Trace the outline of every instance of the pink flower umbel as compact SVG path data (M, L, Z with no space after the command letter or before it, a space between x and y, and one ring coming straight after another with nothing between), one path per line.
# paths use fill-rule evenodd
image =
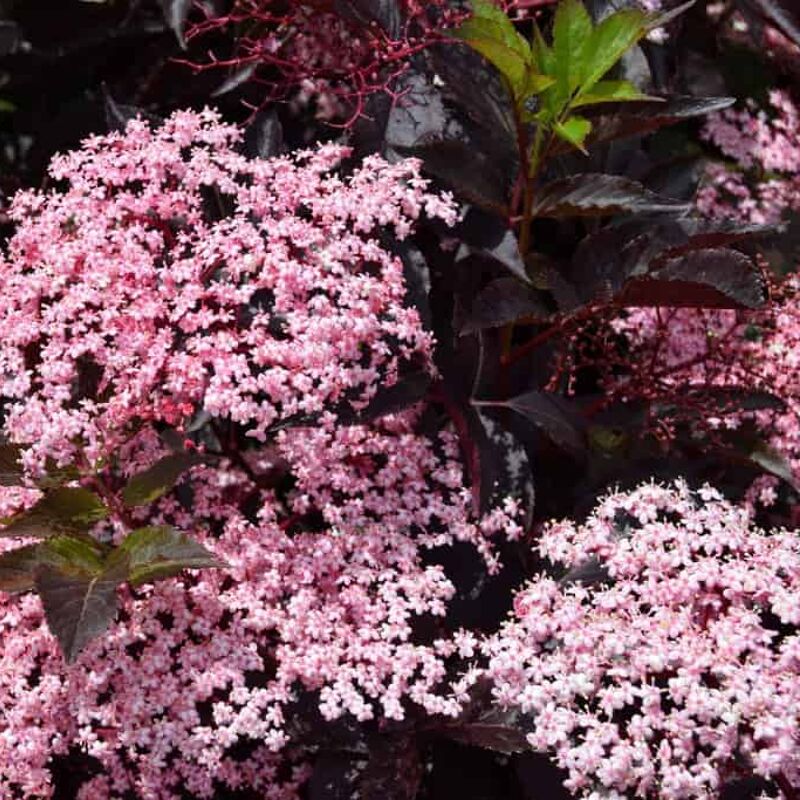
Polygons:
M369 158L347 178L335 171L349 151L332 145L271 160L248 159L236 151L240 133L209 112L178 112L156 131L138 120L123 133L88 139L82 149L56 158L50 170L57 190L18 194L10 213L19 226L8 246L8 258L0 274L0 288L6 300L0 313L0 393L8 403L6 431L13 441L28 445L28 465L41 466L46 456L66 464L81 449L92 462L116 450L138 425L157 421L181 428L200 410L245 426L250 436L263 441L268 429L292 418L316 415L340 402L360 407L372 397L380 380L392 384L402 363L429 364L431 341L415 310L406 306L402 263L379 242L380 230L403 239L423 211L452 223L456 213L448 199L429 193L414 160L391 165L377 157Z
M409 235L423 213L452 224L457 214L449 197L430 192L415 160L391 165L375 156L345 171L346 148L327 146L271 160L248 159L236 150L240 133L209 111L176 113L156 130L137 120L122 134L91 138L80 150L56 158L51 168L54 190L20 194L11 209L17 223L0 276L5 302L0 312L0 392L6 408L5 434L22 446L26 481L62 465L80 465L82 480L103 485L110 493L167 455L165 428L205 461L187 468L175 489L94 527L93 537L116 542L127 527L161 525L185 533L225 563L225 568L187 572L157 584L120 588L120 615L68 668L45 624L39 597L0 595L0 797L50 797L54 759L79 751L100 771L79 789L82 800L132 796L165 800L243 789L279 800L295 797L307 773L301 747L303 717L403 720L410 711L453 717L460 712L468 688L456 665L463 643L442 623L456 587L431 552L459 541L474 546L491 572L499 565L492 538L520 536L513 498L480 519L473 512L455 435L447 430L420 432L421 405L368 424L346 424L340 412L358 411L407 367L432 373L432 337L407 301L403 265L388 245ZM12 486L0 490L0 507L9 515L38 500L37 489ZM416 634L422 621L435 633L424 639Z
M769 109L758 109L752 104L746 110L727 109L711 117L704 128L704 137L719 148L731 164L715 164L708 169L705 181L698 194L697 203L703 213L716 218L733 218L745 222L774 224L780 221L788 211L800 209L800 115L790 95L774 89L769 95L770 105Z
M694 492L681 482L665 487L651 484L603 498L585 522L562 521L545 529L539 548L543 557L571 569L594 559L607 576L599 583L587 585L539 576L516 596L512 620L484 645L497 702L531 714L530 745L553 754L557 764L568 772L567 788L582 797L658 797L673 800L717 797L726 782L753 774L782 785L800 786L800 542L796 532L760 530L753 526L747 512L726 502L716 490L706 487Z

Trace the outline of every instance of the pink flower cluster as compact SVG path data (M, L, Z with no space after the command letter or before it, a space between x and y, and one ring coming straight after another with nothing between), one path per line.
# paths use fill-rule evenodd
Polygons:
M415 414L401 414L377 428L296 429L282 435L279 447L298 483L285 501L271 491L261 491L255 519L240 510L257 490L245 474L228 465L195 467L187 482L194 494L188 507L172 495L147 512L151 524L171 524L191 532L231 565L228 571L208 571L124 593L121 619L68 670L44 625L37 597L3 598L0 607L0 796L49 797L48 760L71 746L81 748L103 765L103 774L83 788L85 800L117 797L130 790L139 798L173 800L183 787L197 797L211 797L220 786L266 792L268 797L290 797L303 774L301 768L285 790L272 785L283 758L292 758L292 738L302 726L298 703L309 694L324 718L403 719L410 703L430 714L457 715L464 699L447 664L455 646L443 627L428 645L414 642L414 621L442 619L455 589L441 567L423 563L423 550L462 539L488 551L492 535L519 535L513 502L478 522L469 522L469 500L452 435L443 433L438 443L414 433ZM322 517L315 531L304 530L304 517L314 510ZM256 451L254 468L263 466Z
M249 434L249 446L220 454L206 444L208 463L192 467L176 490L153 504L131 510L135 524L170 524L200 541L230 565L120 592L121 613L111 629L67 668L45 623L37 596L0 597L0 798L51 797L53 759L79 749L100 765L80 790L82 800L135 796L144 800L214 797L218 791L245 790L276 800L295 797L308 772L303 756L315 712L325 718L402 719L413 706L428 714L457 715L466 694L453 663L459 647L443 620L455 588L433 551L459 540L476 546L491 571L497 564L492 538L520 535L514 500L478 520L474 517L454 433L420 434L418 408L366 425L341 425L335 412L340 405L362 406L408 362L431 370L431 338L406 303L402 264L380 241L389 232L403 239L423 212L452 222L456 214L449 199L429 193L413 160L394 165L370 158L348 176L339 166L347 151L333 146L270 161L250 160L235 151L238 133L209 112L175 114L158 131L133 121L125 133L90 139L81 150L54 160L54 190L17 196L12 213L18 223L0 277L6 301L0 315L5 434L26 446L25 459L33 472L49 458L94 469L112 491L166 453L157 429L193 424L221 442L225 431ZM4 515L33 502L37 491L6 486L0 493ZM93 531L99 536L120 536L123 520L114 519Z
M623 400L646 399L668 410L661 411L657 424L668 439L672 434L673 421L694 420L710 430L734 430L751 421L761 433L764 442L784 459L796 478L800 479L800 307L800 280L793 276L787 280L770 306L759 312L714 311L695 309L635 310L611 322L615 330L624 335L635 356L629 363L653 365L646 371L634 368L623 381L611 378L608 387L613 396ZM768 506L774 502L777 479L763 478L754 483L750 498ZM747 397L757 397L759 392L773 396L780 408L768 402L761 408L747 410ZM730 397L727 401L723 392L715 394L716 390L730 390ZM717 398L716 405L709 406L708 396Z
M402 240L423 212L453 223L456 213L449 199L429 193L414 160L391 165L373 156L346 178L335 170L349 151L333 145L270 160L249 159L235 150L240 133L207 112L178 112L155 131L142 121L131 122L125 133L90 138L80 150L55 158L49 173L57 189L18 194L9 213L18 224L0 273L0 289L5 299L0 315L0 393L7 404L6 432L15 443L30 444L29 465L41 465L46 455L66 464L82 449L90 462L114 451L139 424L157 420L180 427L199 409L246 427L250 436L263 441L271 425L318 414L340 402L363 406L375 392L379 381L391 385L400 366L411 361L428 365L431 342L415 310L405 306L402 262L382 246L378 232L391 231Z
M603 498L583 525L568 521L549 525L538 548L549 560L573 569L594 558L607 573L607 582L586 586L540 576L518 594L512 619L485 645L496 702L531 714L530 743L535 749L552 752L558 765L568 772L567 788L581 796L595 798L656 797L672 800L718 797L725 784L742 776L759 775L785 791L800 787L800 545L796 532L774 531L767 533L753 527L746 511L731 505L709 486L693 492L683 482L665 487L651 484Z
M708 169L705 184L698 193L697 202L699 209L708 216L765 224L772 224L780 221L786 211L800 209L800 112L788 94L774 89L770 94L770 110L757 110L752 104L746 110L727 109L711 117L705 126L704 137L718 147L732 163L711 165Z

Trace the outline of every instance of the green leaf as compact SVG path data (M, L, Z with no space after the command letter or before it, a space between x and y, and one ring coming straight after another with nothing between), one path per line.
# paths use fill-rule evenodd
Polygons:
M556 57L552 48L547 45L538 26L534 23L534 34L531 46L534 74L540 74L551 81L548 86L540 87L532 87L527 96L541 92L541 100L540 107L535 115L525 108L522 115L527 122L535 122L539 124L548 125L561 114L566 97L562 97L557 80Z
M500 35L500 40L507 46L527 61L531 58L530 46L527 41L516 29L513 23L501 8L489 0L473 0L474 19L478 19L485 23L494 25Z
M493 22L500 25L507 25L513 31L513 25L501 7L497 5L491 0L472 0L471 5L474 18Z
M528 69L531 64L532 57L529 44L515 28L511 21L500 8L485 0L479 0L474 5L474 15L455 29L446 33L450 36L462 40L492 63L508 81L515 97L520 97L524 89Z
M0 591L12 593L29 591L34 588L34 574L36 569L40 564L38 544L32 544L3 553L0 557Z
M534 21L534 37L531 45L531 49L533 64L540 73L551 76L555 76L555 56L552 49L548 46L538 26Z
M108 510L100 498L90 491L79 487L56 488L48 492L31 508L14 517L4 529L0 530L0 536L22 536L49 537L64 533L72 533L84 531L108 516Z
M516 53L501 42L490 38L470 39L464 38L463 40L495 66L508 82L515 97L519 96L525 80L527 66L525 61Z
M589 90L619 61L622 56L646 34L648 18L645 13L637 9L625 9L606 17L593 31L590 43L587 47L586 62L586 69L582 77L581 88L582 92Z
M591 89L578 95L571 105L573 108L604 103L615 102L650 101L663 102L663 98L653 97L640 92L634 85L627 81L606 80L597 82Z
M5 99L0 98L0 112L5 113L10 113L15 112L17 108L15 104Z
M108 547L88 537L80 537L64 535L54 537L38 545L37 555L39 563L66 572L97 574L103 570Z
M129 580L134 585L175 576L185 569L218 568L227 566L199 543L176 530L167 526L144 527L132 531L110 557L109 564L121 559L127 560L130 569Z
M557 123L554 127L554 131L558 137L567 142L586 154L584 143L592 128L592 124L588 119L575 115L568 118L564 123Z
M581 0L561 0L556 11L553 30L554 74L558 81L560 94L564 100L568 99L583 82L588 65L587 57L590 53L593 31L591 19Z
M156 462L153 466L141 473L132 477L123 490L122 497L125 504L130 507L145 505L154 501L172 489L185 471L192 466L199 463L203 460L197 454L182 452L168 455Z
M92 640L104 632L115 618L117 611L117 587L128 577L128 565L126 561L119 560L96 573L74 569L64 569L48 565L40 567L36 572L35 585L43 603L46 620L51 631L57 638L67 663L72 663L83 648Z
M533 37L529 45L531 50L531 66L540 73L552 76L554 72L553 68L555 59L552 50L547 44L535 20L533 23Z
M525 78L523 91L521 93L526 99L532 95L539 94L554 85L556 82L555 78L535 72L529 69Z
M480 25L484 31L492 31L491 38L495 38L517 54L527 62L531 58L530 47L527 41L516 29L513 23L502 9L490 0L472 0L473 15L465 24L472 22Z

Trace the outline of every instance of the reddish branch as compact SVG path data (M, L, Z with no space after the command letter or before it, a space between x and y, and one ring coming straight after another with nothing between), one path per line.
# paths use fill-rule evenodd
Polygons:
M196 71L223 70L263 87L263 94L256 107L297 96L316 98L326 117L344 127L351 125L363 114L367 97L376 92L384 92L397 101L396 80L407 68L412 58L435 43L447 40L443 31L458 24L468 12L463 5L447 0L396 0L403 16L399 32L393 35L361 9L369 8L369 3L326 0L287 2L283 0L236 0L228 13L208 17L188 28L187 40L208 41L213 33L228 36L235 41L234 50L222 59L211 51L206 62L185 62ZM523 17L555 0L500 0L499 4L507 11Z
M414 56L443 37L441 31L459 20L465 12L452 9L445 0L430 0L424 3L411 0L400 1L405 18L398 36L392 36L376 22L365 19L355 10L348 11L348 4L324 0L290 3L273 0L237 0L228 14L209 17L189 28L186 39L199 39L214 33L233 35L237 43L230 57L219 59L211 52L209 62L189 64L195 71L225 68L232 72L252 70L251 79L264 88L263 103L285 99L300 91L318 95L350 125L363 111L366 98L376 91L392 92L392 86Z

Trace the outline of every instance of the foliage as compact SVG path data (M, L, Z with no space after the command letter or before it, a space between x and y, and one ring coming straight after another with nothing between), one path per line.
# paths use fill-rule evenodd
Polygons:
M658 23L639 9L622 10L612 13L595 26L581 0L565 0L558 5L554 18L552 46L547 44L538 28L534 28L534 40L530 43L518 32L508 17L489 0L479 0L473 4L474 14L451 34L466 42L495 66L507 81L519 121L535 123L537 139L530 157L531 171L535 171L548 146L545 142L554 135L582 150L586 139L592 129L591 121L573 112L582 107L612 102L650 100L628 80L601 80L630 48Z

